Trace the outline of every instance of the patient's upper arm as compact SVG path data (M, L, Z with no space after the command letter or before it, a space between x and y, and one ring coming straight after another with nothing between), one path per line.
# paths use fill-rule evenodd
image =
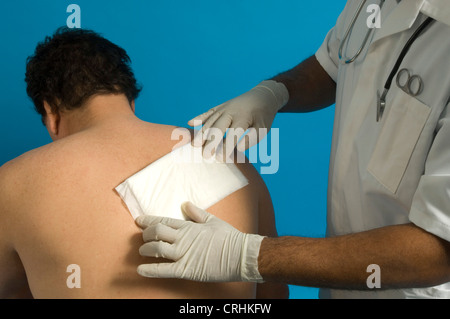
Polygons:
M25 298L32 298L31 293L29 289L25 273L19 257L15 251L11 249L2 236L0 243L0 299Z
M263 179L253 165L249 163L238 163L237 166L246 177L249 182L248 196L257 204L257 216L255 217L257 221L257 233L264 236L276 237L277 233L275 221L273 205L270 194Z
M16 298L31 297L29 291L25 273L19 257L14 250L10 236L13 231L10 226L11 211L10 196L11 189L9 186L5 167L0 167L0 299L11 298Z
M0 206L0 270L1 268L0 275L0 299L4 299L9 297L8 294L8 284L10 280L11 275L10 274L11 270L10 259L8 251L9 251L7 243L4 235L5 233L3 225L4 225L3 212L2 208Z
M252 164L245 163L243 164L238 164L239 168L249 181L249 185L251 185L252 196L257 196L257 214L258 228L257 233L260 235L270 237L277 237L278 235L276 227L274 209L270 194L266 185L261 176L253 166ZM257 298L267 298L271 299L280 298L280 299L289 297L289 290L287 285L276 283L263 283L258 285L256 295Z
M9 259L8 256L8 252L7 231L7 222L5 214L6 207L5 196L5 187L3 186L5 179L3 172L4 168L0 166L0 270L0 298L7 298L7 283L9 278L10 266L8 263Z

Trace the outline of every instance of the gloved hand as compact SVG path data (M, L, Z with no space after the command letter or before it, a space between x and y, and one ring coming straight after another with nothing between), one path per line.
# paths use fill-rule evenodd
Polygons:
M260 246L264 237L258 235L244 234L225 222L190 203L186 203L182 205L183 212L193 221L185 221L168 218L151 216L140 216L136 221L140 227L144 228L143 238L146 243L141 246L139 251L142 256L153 257L160 257L176 261L172 263L161 263L145 264L138 266L138 272L141 276L156 278L175 278L206 282L234 282L238 281L257 282L264 282L258 270L258 258Z
M265 133L269 132L277 112L289 101L289 94L287 89L284 84L271 80L267 80L262 82L251 90L225 103L217 106L189 121L188 124L192 126L198 126L203 124L202 130L197 134L201 134L202 139L196 136L193 145L195 146L204 145L205 149L213 142L211 128L219 129L223 138L228 128L233 129L242 128L244 133L247 129L253 130L252 135L255 134L258 138L251 141L247 139L243 139L237 144L242 135L236 135L238 138L231 143L225 139L224 146L231 145L233 146L226 152L230 153L237 145L237 149L242 152L261 141L265 136L265 134L260 134L260 128L266 128ZM203 142L199 143L200 139Z

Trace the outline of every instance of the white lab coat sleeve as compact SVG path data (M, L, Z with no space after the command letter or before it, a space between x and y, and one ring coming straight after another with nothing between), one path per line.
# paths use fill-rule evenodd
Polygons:
M425 173L421 178L419 185L413 199L410 215L410 221L425 230L445 240L450 241L450 137L450 103L448 103L439 120L435 138L426 161Z
M338 65L339 61L338 54L339 42L335 35L335 28L330 30L321 46L315 54L317 60L323 68L334 81L337 82L338 72Z
M344 21L346 16L346 13L348 9L349 3L347 3L346 7L340 15L335 25L328 33L319 49L316 51L315 56L319 63L335 82L337 82L338 75L339 57L339 49L341 41L338 36L343 28Z

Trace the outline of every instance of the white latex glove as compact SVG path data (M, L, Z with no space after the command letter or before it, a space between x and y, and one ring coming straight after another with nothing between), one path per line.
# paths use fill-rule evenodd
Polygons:
M227 151L228 155L237 145L237 149L242 152L260 142L271 128L274 119L277 113L289 100L289 94L287 89L284 84L271 80L267 80L262 82L251 90L225 103L217 106L189 121L188 124L192 126L198 126L203 124L202 130L197 134L201 134L202 140L197 135L192 145L197 146L204 145L204 149L211 148L217 151L217 149L208 144L217 143L212 136L212 129L219 129L222 137L224 136L228 128L233 129L241 128L244 132L248 129L253 130L252 135L258 138L250 141L246 138L239 141L243 134L236 137L232 143L225 139L224 146L233 145ZM266 134L260 134L260 128L266 128Z
M176 261L169 263L157 263L138 265L138 273L143 276L154 278L175 278L206 282L235 282L239 281L256 282L263 282L261 275L259 274L257 261L260 247L263 236L247 234L242 233L227 223L190 203L186 203L182 205L183 212L193 221L186 221L162 217L148 216L139 216L136 221L143 229L143 238L146 243L141 246L139 251L142 256L153 257L160 257Z

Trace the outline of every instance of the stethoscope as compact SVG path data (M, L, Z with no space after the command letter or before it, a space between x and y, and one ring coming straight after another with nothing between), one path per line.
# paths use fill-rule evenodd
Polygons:
M424 86L421 77L417 75L410 75L410 73L407 69L403 69L398 72L402 62L412 45L430 24L436 21L432 18L427 18L414 33L408 41L401 52L385 84L382 94L378 91L377 98L377 122L380 121L386 106L386 98L395 75L398 71L397 80L397 84L403 91L412 96L418 96L422 91ZM354 16L351 21L350 25L345 34L339 48L339 59L345 64L351 64L357 59L366 45L371 33L374 30L370 29L367 33L362 44L354 56L350 58L343 57L343 48L365 4L368 0L363 0L359 6ZM380 5L380 10L383 6L385 0L381 0ZM414 83L418 83L415 86Z
M343 48L359 16L363 8L367 1L368 0L363 0L360 4L355 14L352 19L349 27L346 32L342 41L341 42L338 53L340 61L341 61L345 64L350 64L354 62L359 56L366 45L367 42L373 30L372 28L369 28L369 31L367 32L362 44L359 49L356 53L352 58L347 58L343 59ZM385 2L385 0L381 0L380 5L380 10L381 10Z

